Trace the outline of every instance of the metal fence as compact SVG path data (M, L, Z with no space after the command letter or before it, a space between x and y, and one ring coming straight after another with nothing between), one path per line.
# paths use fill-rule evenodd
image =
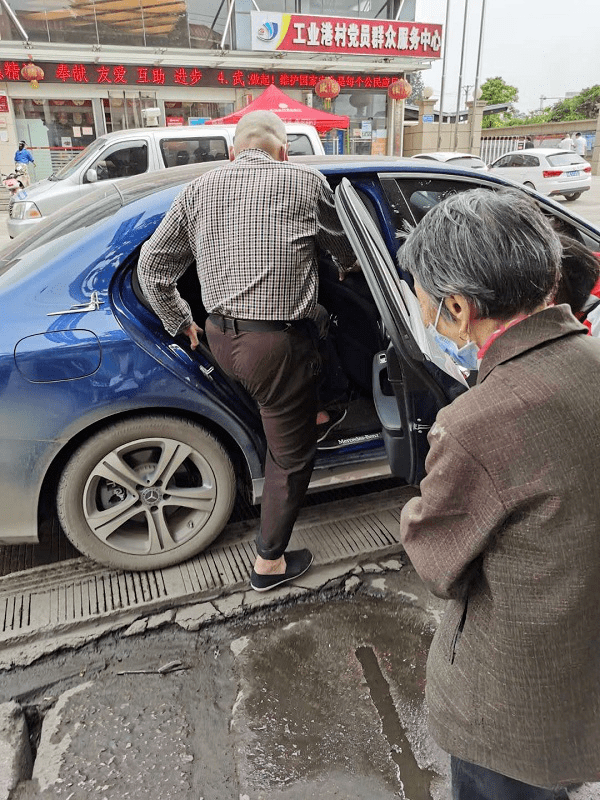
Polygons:
M525 142L525 137L521 136L503 136L501 137L486 137L481 139L481 147L480 154L483 161L488 165L504 154L510 151L524 148Z
M480 153L481 157L488 165L509 151L523 149L527 138L522 135L513 136L482 136ZM534 147L539 148L558 148L565 133L531 134ZM587 143L587 153L589 158L595 144L595 132L589 131L581 131Z

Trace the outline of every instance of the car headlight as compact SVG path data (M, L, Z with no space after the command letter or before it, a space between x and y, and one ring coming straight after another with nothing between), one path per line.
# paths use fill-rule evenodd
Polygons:
M10 208L10 215L12 219L34 219L43 217L35 203L30 201L25 201L21 202L14 202Z

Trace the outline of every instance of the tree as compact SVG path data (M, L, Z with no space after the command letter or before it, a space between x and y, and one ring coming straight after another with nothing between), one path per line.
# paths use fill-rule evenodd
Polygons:
M415 102L423 99L423 91L425 87L421 71L413 72L408 75L408 80L412 88L412 92L408 101L409 102Z
M486 101L488 105L503 104L509 104L510 106L518 100L518 89L508 84L500 77L488 78L481 86L481 99Z
M598 113L598 107L600 103L600 85L596 85L592 87L582 90L577 96L563 100L553 106L549 111L548 121L557 122L581 119L592 119L597 117Z

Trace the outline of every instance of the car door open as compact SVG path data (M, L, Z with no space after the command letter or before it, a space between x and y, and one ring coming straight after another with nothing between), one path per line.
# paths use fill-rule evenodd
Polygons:
M383 436L392 472L412 485L418 483L424 475L424 461L428 449L427 434L439 410L469 387L456 366L442 360L436 365L421 319L417 300L408 284L401 277L374 221L358 193L346 178L337 186L335 198L338 214L358 259L390 340L387 349L375 356L373 366L373 392L375 405L383 430Z

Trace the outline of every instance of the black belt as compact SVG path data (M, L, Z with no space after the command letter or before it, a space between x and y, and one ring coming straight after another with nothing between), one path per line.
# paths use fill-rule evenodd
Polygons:
M249 332L266 332L283 331L289 329L293 323L277 320L250 320L233 318L211 313L208 317L208 320L223 332L230 331L237 333L238 331Z

